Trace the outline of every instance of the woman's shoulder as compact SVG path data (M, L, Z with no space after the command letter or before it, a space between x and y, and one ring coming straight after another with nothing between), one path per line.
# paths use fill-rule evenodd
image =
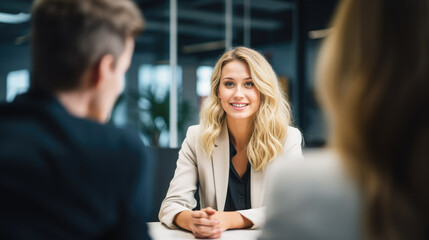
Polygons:
M299 183L304 185L334 187L338 190L341 191L350 187L354 188L353 184L349 175L348 175L342 162L338 156L334 151L324 149L322 150L305 150L302 158L297 158L287 161L280 162L276 167L275 174L277 178L285 178L286 182L290 182Z
M302 134L298 128L290 126L288 126L287 129L286 143L288 141L301 141L302 139Z
M193 125L189 126L187 131L185 140L183 141L186 142L188 144L193 146L196 147L201 150L201 139L203 131L203 126L202 126L199 124L195 125Z
M195 124L197 125L192 125L188 127L188 131L198 131L199 130L201 125L199 124Z
M322 149L305 149L303 153L303 157L301 158L292 159L291 161L285 161L278 164L278 168L282 168L281 172L282 171L295 172L293 171L299 170L301 173L297 175L302 175L302 172L307 172L309 173L316 172L319 174L328 174L324 171L338 171L341 165L336 154L330 150Z
M186 133L187 137L191 135L198 135L200 132L200 125L198 124L196 125L192 125L188 127L187 134Z
M283 155L288 155L292 152L291 151L299 155L301 155L301 147L303 140L302 135L299 129L288 125L287 130L286 137L283 144Z
M289 232L290 236L303 236L312 233L323 239L357 239L360 229L359 225L361 208L360 198L357 186L353 182L351 178L346 172L341 160L336 153L326 150L304 150L304 158L281 162L274 168L272 183L269 190L268 217L268 222L278 221L282 221L281 231ZM320 237L322 236L329 236L328 238ZM333 227L337 230L332 232ZM304 222L306 225L299 225ZM310 222L306 221L311 218Z

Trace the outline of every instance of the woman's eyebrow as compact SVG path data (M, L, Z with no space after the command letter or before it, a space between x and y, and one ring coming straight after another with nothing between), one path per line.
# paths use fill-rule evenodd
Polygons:
M227 76L223 78L220 79L223 80L234 80L234 78ZM244 78L243 80L252 80L252 78L250 77L246 77L248 78Z

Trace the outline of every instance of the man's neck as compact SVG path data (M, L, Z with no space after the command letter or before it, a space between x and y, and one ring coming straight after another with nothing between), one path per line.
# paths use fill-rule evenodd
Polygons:
M69 91L65 92L58 92L55 94L59 101L68 112L72 115L79 118L91 118L90 113L90 103L91 99L89 94L85 92L77 91ZM92 119L95 120L97 119Z

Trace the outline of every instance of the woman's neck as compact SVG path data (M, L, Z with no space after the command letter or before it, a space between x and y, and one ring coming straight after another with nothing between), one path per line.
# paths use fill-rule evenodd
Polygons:
M250 140L253 130L254 125L253 121L247 119L243 120L238 120L232 119L232 120L227 118L227 124L229 133L231 137L231 140L233 144L237 150L241 150L245 148Z

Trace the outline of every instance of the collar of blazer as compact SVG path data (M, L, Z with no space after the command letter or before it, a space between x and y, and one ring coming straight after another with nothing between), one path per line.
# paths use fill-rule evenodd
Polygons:
M229 142L227 126L226 122L225 122L220 133L216 139L211 161L212 163L216 195L217 211L223 211L225 203L228 186L229 174ZM265 171L255 171L253 167L251 167L251 204L252 208L261 207L263 204L264 194L263 193L265 189L264 180L264 175Z

